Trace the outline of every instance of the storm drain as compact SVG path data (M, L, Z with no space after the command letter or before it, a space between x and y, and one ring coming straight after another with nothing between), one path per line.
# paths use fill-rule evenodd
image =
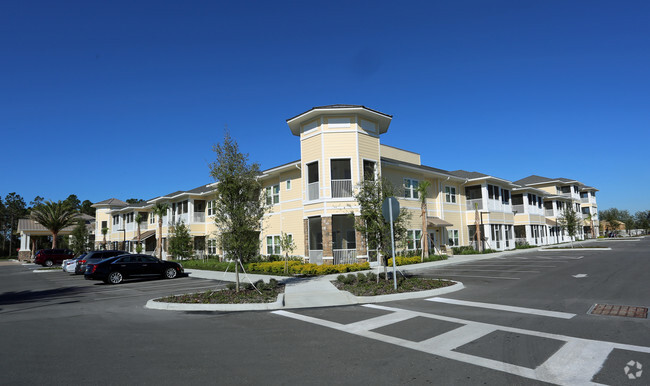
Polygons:
M595 315L620 316L624 317L647 318L648 314L648 308L646 307L627 306L621 305L595 304L588 313Z

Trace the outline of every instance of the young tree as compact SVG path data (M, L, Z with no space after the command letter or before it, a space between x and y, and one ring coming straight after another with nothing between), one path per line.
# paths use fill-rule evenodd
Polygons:
M78 220L76 225L71 234L71 240L70 244L71 248L76 255L86 252L88 243L89 233L87 227L84 220Z
M235 258L236 286L236 291L239 291L239 265L259 253L259 231L262 218L267 209L264 203L261 184L258 178L260 171L258 163L249 164L248 155L241 153L237 143L226 130L223 143L214 146L213 150L216 154L216 161L210 165L210 175L218 182L216 186L217 197L215 201L215 223L221 234L219 240L225 255Z
M573 248L573 241L575 237L578 233L579 228L582 223L582 219L579 214L575 211L571 205L567 205L564 209L561 215L557 220L559 225L562 230L566 230L568 234L571 238L571 245Z
M292 236L281 231L280 243L280 247L285 254L285 266L284 273L287 274L288 272L288 262L289 254L293 253L296 247L296 245L293 240Z
M382 212L382 204L385 198L395 196L395 189L388 180L381 178L376 181L368 180L364 181L360 184L357 192L354 196L360 207L360 213L359 220L355 222L355 229L365 236L368 250L378 250L379 254L378 258L384 266L384 272L386 269L387 257L392 254L391 236L390 232L391 228L388 220L384 219ZM405 240L406 232L405 224L409 216L406 209L402 208L398 217L394 221L393 225L395 242L396 245ZM384 258L380 257L383 253Z
M166 203L157 202L152 208L152 215L158 216L158 229L157 246L156 248L158 252L158 258L162 260L162 234L163 216L166 215L169 208L169 205Z
M188 227L181 221L181 222L170 228L170 234L168 248L169 254L175 258L188 259L192 257L193 251L193 247L192 238Z
M52 234L52 249L56 249L57 245L57 237L59 232L63 229L73 224L74 225L76 212L65 203L59 200L58 202L48 201L31 212L34 220L49 230Z
M420 198L421 204L422 231L421 237L422 249L422 263L424 259L429 257L428 243L427 220L427 190L431 185L430 181L424 180L419 182L417 189L418 197Z

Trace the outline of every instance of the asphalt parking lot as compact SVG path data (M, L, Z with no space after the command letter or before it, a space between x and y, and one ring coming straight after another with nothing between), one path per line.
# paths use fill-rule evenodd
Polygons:
M147 300L160 296L223 287L225 283L189 277L170 280L129 281L119 285L108 285L59 272L33 273L34 266L0 265L0 341L7 349L0 352L0 369L5 384L206 384L378 384L513 385L577 384L648 385L647 367L650 362L650 319L590 314L595 304L649 306L650 237L641 241L611 244L612 251L512 251L492 258L426 269L419 275L463 281L466 289L434 298L404 300L378 304L267 312L170 312L143 308ZM69 370L65 363L81 363L86 371Z

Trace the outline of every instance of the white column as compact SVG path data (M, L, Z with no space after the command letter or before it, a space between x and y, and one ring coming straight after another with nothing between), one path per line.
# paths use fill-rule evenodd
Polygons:
M20 251L25 251L30 249L30 236L26 234L23 232L22 231L20 235L21 241Z

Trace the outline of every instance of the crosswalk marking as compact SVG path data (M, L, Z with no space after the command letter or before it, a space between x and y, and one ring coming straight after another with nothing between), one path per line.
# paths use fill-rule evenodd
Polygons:
M594 384L590 381L602 367L612 350L618 349L650 354L650 347L639 346L580 338L485 323L445 316L373 304L369 304L363 306L393 313L350 324L342 324L287 311L273 311L274 314L314 324L352 334L442 357L539 381L565 385L584 384ZM563 346L535 369L455 351L453 350L495 331L500 331L551 339L564 342ZM410 319L416 317L430 318L463 325L462 326L419 342L411 341L373 331L378 328Z

